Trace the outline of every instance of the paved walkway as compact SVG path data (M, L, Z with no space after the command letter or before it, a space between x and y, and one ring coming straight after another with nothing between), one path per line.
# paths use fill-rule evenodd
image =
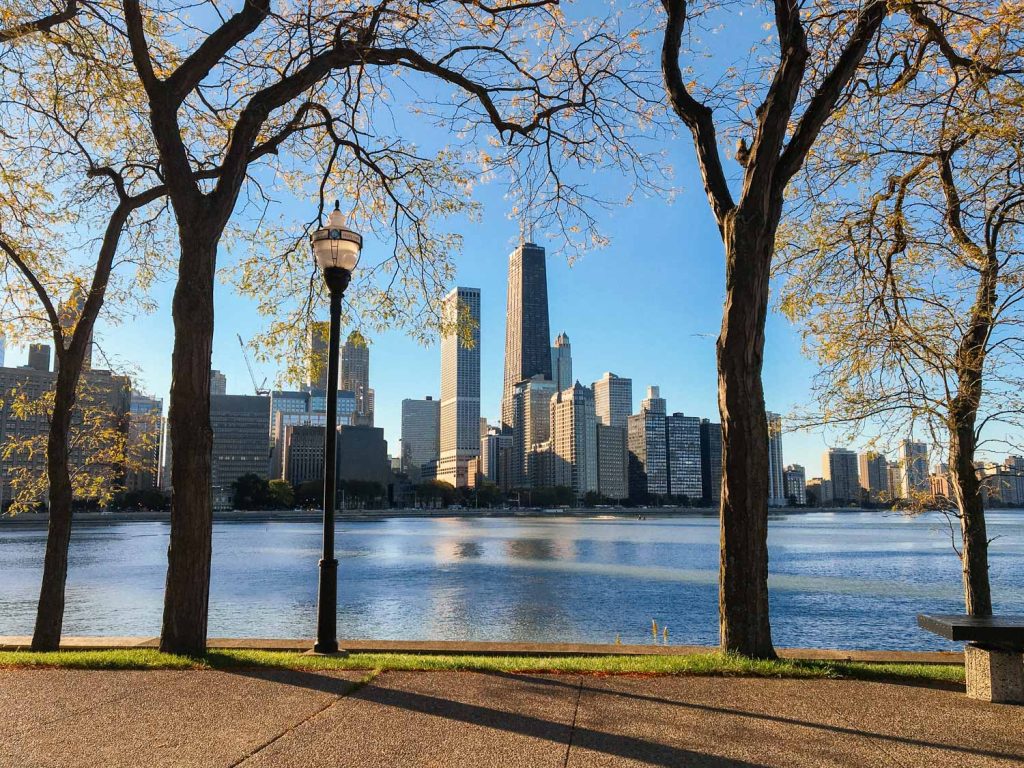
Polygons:
M973 701L957 690L870 682L680 677L511 675L487 673L384 673L245 670L215 671L100 671L0 669L0 766L220 766L330 768L350 766L526 767L605 766L797 767L802 766L1019 766L1024 764L1024 708Z

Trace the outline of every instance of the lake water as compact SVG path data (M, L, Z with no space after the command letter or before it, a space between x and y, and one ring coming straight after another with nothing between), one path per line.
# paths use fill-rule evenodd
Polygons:
M651 643L651 619L668 626L671 644L717 644L718 520L713 515L663 518L398 518L338 523L339 635L347 638L581 642ZM879 512L776 514L770 522L771 615L776 646L863 649L941 649L958 647L915 627L917 612L963 612L959 570L946 519L936 513L913 518ZM210 637L312 637L314 630L320 527L315 522L216 522L210 616ZM77 635L155 635L159 633L168 531L167 523L118 522L76 526L71 546L65 633ZM45 530L0 525L0 635L31 633L44 549ZM1024 511L990 512L991 575L996 613L1024 615Z

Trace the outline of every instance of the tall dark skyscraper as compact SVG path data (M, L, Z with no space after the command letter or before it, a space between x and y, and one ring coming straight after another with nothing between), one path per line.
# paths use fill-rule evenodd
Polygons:
M504 382L501 412L502 429L508 430L513 427L513 388L518 383L540 374L547 380L552 378L545 249L532 243L523 243L509 255Z

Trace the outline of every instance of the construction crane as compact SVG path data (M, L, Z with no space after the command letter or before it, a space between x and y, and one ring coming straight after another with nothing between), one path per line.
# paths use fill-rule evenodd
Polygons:
M271 392L266 386L267 380L265 377L261 386L257 384L256 377L247 352L245 344L240 334L235 334L239 342L242 352L256 395L267 395Z

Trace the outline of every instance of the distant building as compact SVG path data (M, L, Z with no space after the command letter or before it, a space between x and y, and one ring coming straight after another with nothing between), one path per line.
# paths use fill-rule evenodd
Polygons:
M370 350L365 337L357 330L352 330L341 350L339 389L354 392L356 406L352 421L354 425L374 426L374 392L370 385Z
M807 505L806 483L805 468L800 465L794 464L786 466L783 473L784 492L787 500L787 504L793 504L799 506Z
M646 496L665 496L668 492L668 469L666 435L666 401L660 397L660 387L652 386L647 389L647 397L642 401L640 413L628 418L628 444L630 456L629 484L631 495L638 500L644 500Z
M948 465L940 463L929 477L930 489L930 494L933 499L953 499L950 483L950 477Z
M218 395L210 397L210 421L213 433L212 467L213 505L219 509L231 509L234 501L234 482L244 475L254 474L264 478L269 477L270 445L270 412L271 398L264 396Z
M629 461L627 434L626 428L598 423L596 427L598 460L598 491L604 497L618 501L626 500L629 495L628 477Z
M337 463L337 476L339 481L347 481L351 480L377 482L386 489L390 481L390 470L387 443L381 428L359 425L339 427L338 434Z
M861 499L857 452L842 448L830 448L823 454L822 463L823 479L831 482L832 500L838 504L860 503Z
M886 470L889 492L889 500L895 500L902 498L901 493L901 471L899 462L888 462Z
M679 497L684 496L694 502L702 498L703 494L700 436L700 419L696 417L688 417L681 413L675 413L666 417L666 444L668 467L668 494Z
M485 436L481 438L480 459L480 471L483 481L495 485L505 492L513 487L512 473L513 435L508 433L504 433L498 428L490 428Z
M783 476L784 466L782 444L782 422L780 414L767 412L769 464L769 505L775 507L785 506L787 502L784 487L784 480Z
M927 444L905 439L900 444L899 453L901 476L901 488L902 498L911 499L917 494L928 493L930 486L928 476L928 453Z
M832 505L834 501L832 481L818 477L810 479L806 483L806 503L810 506L815 507L827 507Z
M441 339L440 456L436 478L457 487L474 486L477 478L471 475L469 463L479 457L480 443L480 341L481 294L478 288L456 287L444 299L442 313L446 329ZM468 343L459 330L460 319L469 321L471 338Z
M128 453L130 460L125 483L126 489L130 491L152 490L158 487L160 463L160 446L163 406L162 399L144 395L133 390L130 395L128 438Z
M885 456L876 452L870 451L859 455L859 478L861 487L865 495L870 502L876 502L890 498L888 462Z
M607 371L602 378L592 384L595 401L595 411L599 423L625 429L627 425L627 420L632 411L632 379L620 377Z
M313 426L326 427L327 422L326 411L327 398L325 390L307 389L299 391L277 390L270 393L270 440L271 452L270 477L276 479L283 478L285 475L283 435L288 426ZM353 421L357 401L353 392L340 389L337 394L337 424L342 425L350 425Z
M50 366L51 347L47 344L30 344L29 346L27 367L30 369L43 372L50 372Z
M304 483L314 481L324 481L325 441L326 426L289 425L283 429L281 437L283 473L283 478L296 487Z
M1024 477L1019 470L1007 468L1005 463L1001 465L995 462L978 462L977 467L977 474L981 481L981 491L984 505L1018 507L1024 505Z
M403 399L401 406L401 470L414 482L419 482L423 466L430 462L436 463L440 457L440 401L433 399L430 395L421 400Z
M210 391L211 395L226 395L226 376L221 372L211 368L210 375Z
M578 499L590 492L598 492L598 469L597 424L592 391L577 382L570 387L553 395L550 400L551 444L554 484L571 488Z
M329 369L328 349L330 344L329 339L330 326L328 321L315 321L310 324L307 339L307 363L306 386L326 391L328 387Z
M503 392L501 410L501 425L503 430L511 429L513 418L513 391L519 383L539 375L548 380L552 379L545 249L533 243L523 242L509 255Z
M568 337L563 330L556 339L554 345L551 349L551 378L555 383L557 392L561 392L573 386L571 347Z
M556 394L555 383L538 374L532 378L518 383L513 390L512 431L512 485L516 488L542 487L550 484L547 469L546 458L537 458L547 449L539 447L549 441L551 435L550 408L551 399Z
M721 499L722 469L722 429L720 424L706 419L701 419L701 458L703 502L716 507L720 505Z
M26 412L16 406L16 399L23 398L29 402L36 402L54 389L57 373L48 370L49 347L46 347L46 365L40 352L34 361L41 367L0 368L0 446L14 439L31 450L18 450L0 461L0 507L11 500L11 477L14 472L23 470L40 475L46 474L46 457L45 444L49 429L49 415L41 409L31 409ZM130 401L130 382L127 377L115 375L106 370L88 370L82 376L83 393L79 398L79 407L73 417L72 430L81 430L82 407L88 400L92 418L96 418L105 428L111 428L128 441ZM95 456L87 455L81 440L71 447L70 463L73 471L83 471L104 477L119 486L127 480L120 465L96 463Z

